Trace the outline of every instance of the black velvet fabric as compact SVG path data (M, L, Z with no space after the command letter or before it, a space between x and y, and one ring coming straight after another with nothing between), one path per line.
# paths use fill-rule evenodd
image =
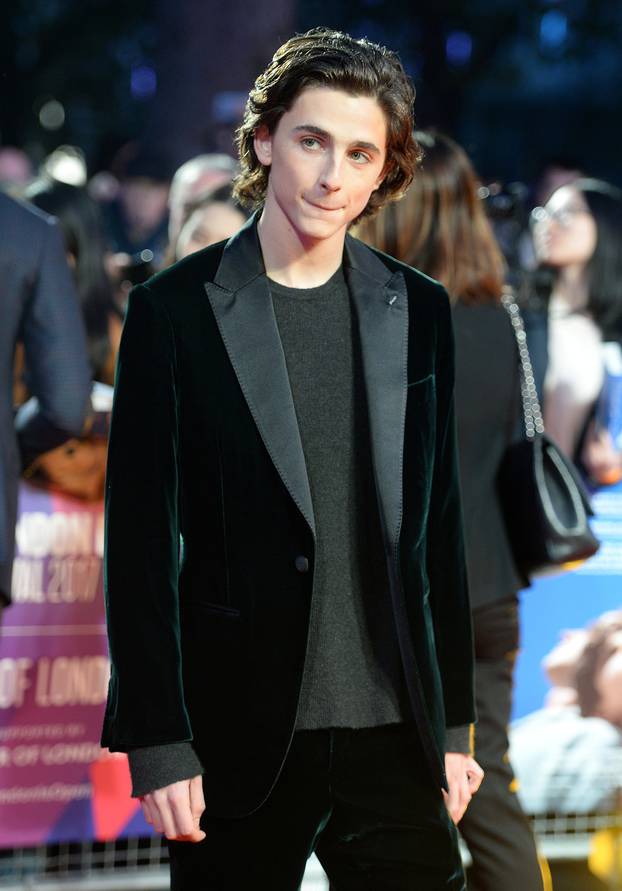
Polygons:
M172 891L248 891L259 888L274 891L299 890L308 856L314 849L335 891L466 891L455 828L450 819L439 788L432 783L415 727L404 724L362 729L309 730L296 732L280 777L269 799L254 814L236 820L204 817L201 824L207 836L200 844L169 842ZM204 795L209 796L210 783L206 778Z
M119 358L107 473L105 580L112 672L102 743L115 751L191 740L209 781L208 814L222 816L247 814L261 805L276 782L292 738L307 642L315 549L315 520L291 392L257 237L254 219L232 239L191 256L132 292ZM371 446L392 607L413 715L434 783L443 784L444 729L473 722L472 650L453 419L453 352L449 303L441 285L348 237L343 264L357 315L369 415Z

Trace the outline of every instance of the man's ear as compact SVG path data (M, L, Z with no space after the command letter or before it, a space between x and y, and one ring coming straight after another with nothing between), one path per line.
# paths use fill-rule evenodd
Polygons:
M266 125L261 125L255 129L254 136L254 147L256 155L260 163L264 166L270 166L272 161L272 135Z

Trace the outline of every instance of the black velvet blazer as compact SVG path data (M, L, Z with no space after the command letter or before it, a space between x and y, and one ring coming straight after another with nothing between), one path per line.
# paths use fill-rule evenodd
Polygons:
M278 776L291 741L306 650L313 579L315 520L297 421L255 225L252 219L234 238L193 255L133 290L120 349L107 474L105 579L112 671L102 744L114 750L192 740L209 782L208 812L218 815L243 815L263 803ZM375 476L395 621L412 708L434 781L444 785L444 729L474 721L471 627L464 558L453 417L453 352L449 301L441 285L348 236L343 260L359 326Z

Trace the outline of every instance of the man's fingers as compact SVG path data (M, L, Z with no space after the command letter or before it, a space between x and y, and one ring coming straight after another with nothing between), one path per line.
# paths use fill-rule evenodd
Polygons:
M148 798L144 797L141 797L140 800L143 815L147 823L153 825L154 821L153 814L152 814Z
M449 792L444 794L446 807L453 822L457 823L463 812L459 791L456 783L450 783Z
M459 800L457 784L454 782L450 782L449 787L449 792L447 793L446 800L447 807L451 815L454 813L459 804Z
M175 821L170 806L167 792L170 787L164 789L156 790L152 796L152 803L155 811L156 823L161 826L160 832L163 832L168 839L172 840L176 838L178 834Z
M206 836L205 832L199 829L195 829L190 834L177 836L174 840L183 842L194 843L200 842L204 840Z
M450 813L450 814L455 825L458 825L465 813L471 800L470 796L467 798L460 798L456 805Z
M445 753L446 773L449 791L445 798L447 808L453 821L457 824L464 814L471 800L472 796L478 789L484 777L484 772L473 757L461 753Z
M193 778L190 782L190 806L194 821L196 826L198 827L200 818L205 809L205 802L204 797L202 777L200 775Z
M205 833L200 829L199 822L204 806L201 777L180 781L146 795L141 800L145 817L154 827L157 832L164 833L169 840L196 842L201 841L205 838Z
M468 782L465 778L465 781L462 785L461 789L460 802L459 814L457 815L456 822L457 823L461 820L469 805L472 797Z
M479 788L484 778L484 771L474 758L469 758L466 768L466 772L470 793L475 794Z
M446 807L453 822L457 825L463 816L471 800L471 795L466 778L461 782L455 781L450 784L449 793L443 792Z
M459 818L459 809L454 795L451 790L449 794L443 790L443 795L446 808L452 821L457 824Z
M189 781L182 790L175 790L170 800L176 833L175 839L185 841L200 841L205 837L205 833L199 829L199 822L200 814L195 818L191 805L191 784Z
M158 806L154 800L154 793L150 793L141 798L141 803L145 817L147 820L153 827L156 832L160 833L164 832L163 824Z
M471 795L475 794L478 790L484 778L484 772L480 766L474 762L475 767L470 767L467 772L467 776Z

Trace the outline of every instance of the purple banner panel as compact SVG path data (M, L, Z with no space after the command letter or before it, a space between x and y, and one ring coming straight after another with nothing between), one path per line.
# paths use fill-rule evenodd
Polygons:
M24 483L20 492L16 556L13 578L13 605L5 611L0 637L0 846L24 846L57 841L113 838L121 833L136 814L138 803L129 798L129 778L125 756L112 756L98 746L109 673L102 584L103 512L102 502L88 503L37 489Z

